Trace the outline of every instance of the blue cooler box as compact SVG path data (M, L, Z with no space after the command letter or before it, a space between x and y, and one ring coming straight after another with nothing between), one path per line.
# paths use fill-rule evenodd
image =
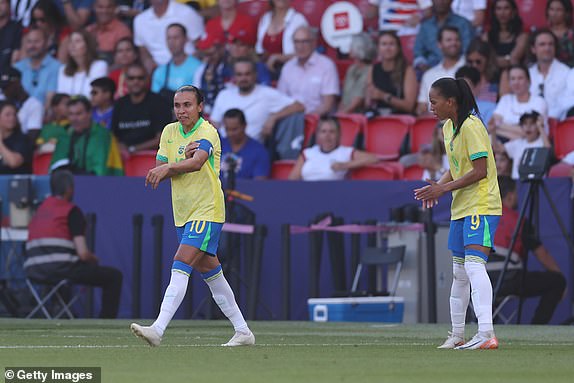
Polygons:
M350 297L348 298L314 298L308 299L309 318L313 321L320 322L380 322L401 323L403 319L404 305L404 297Z

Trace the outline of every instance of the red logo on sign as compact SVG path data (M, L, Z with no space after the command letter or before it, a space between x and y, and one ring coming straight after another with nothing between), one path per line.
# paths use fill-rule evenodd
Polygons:
M335 30L341 30L350 28L350 20L349 13L347 12L342 12L338 13L334 13L334 22Z

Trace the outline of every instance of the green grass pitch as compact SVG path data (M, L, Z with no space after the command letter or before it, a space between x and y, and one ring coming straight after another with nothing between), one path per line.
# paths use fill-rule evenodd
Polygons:
M530 382L574 382L574 326L496 326L501 349L490 351L471 351L437 350L436 345L443 341L448 329L447 325L396 325L373 323L252 322L251 326L258 340L255 347L225 348L218 346L232 336L232 329L227 321L173 321L160 348L151 348L131 334L128 320L82 320L60 321L0 319L0 367L33 366L60 367L65 366L102 367L102 382L122 383L215 382L223 383L330 382L458 382ZM466 336L472 336L477 327L470 325Z

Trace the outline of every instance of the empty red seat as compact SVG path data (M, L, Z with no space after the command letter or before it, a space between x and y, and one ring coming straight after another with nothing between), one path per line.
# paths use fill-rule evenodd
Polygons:
M306 114L305 116L304 137L304 143L303 148L310 146L312 139L312 138L315 133L319 118L317 115L310 114Z
M563 162L559 162L559 163L551 167L549 171L549 177L571 177L572 175L572 171L574 167L568 164Z
M410 138L411 152L416 153L421 149L421 145L428 144L432 144L433 133L436 128L438 121L435 117L418 117L414 123L411 127L410 132Z
M540 28L546 26L546 1L536 0L516 0L516 4L519 11L520 16L523 22L523 29L528 32L535 28Z
M415 119L413 116L405 115L390 115L392 116L377 117L369 120L365 128L364 135L365 144L364 146L366 151L373 153L384 159L397 159L399 156L400 147L411 125L414 123Z
M148 171L156 166L156 151L141 151L130 154L125 163L125 176L138 176L142 177L147 175Z
M353 180L396 180L401 178L402 174L402 165L397 162L382 162L377 164L366 166L356 169L351 172L350 177Z
M269 2L265 0L248 0L244 1L237 2L237 10L242 13L250 16L253 20L256 25L258 24L260 18L263 14L269 10Z
M280 160L272 162L271 173L271 178L275 180L287 180L289 175L295 164L296 160Z
M414 57L414 48L416 37L416 35L412 34L414 35L403 35L399 37L399 38L401 42L401 46L406 59L409 64L412 64Z
M557 124L554 134L555 154L560 159L570 152L574 151L574 118L569 118Z
M340 113L335 115L339 122L341 130L341 145L350 146L354 146L356 140L358 135L362 132L367 122L367 120L365 116L361 114L344 114Z
M52 157L52 152L47 153L34 153L32 165L33 174L38 175L45 175L49 173L50 166Z
M415 164L408 167L404 168L403 175L403 179L406 180L422 180L422 176L424 171L424 169L418 165Z

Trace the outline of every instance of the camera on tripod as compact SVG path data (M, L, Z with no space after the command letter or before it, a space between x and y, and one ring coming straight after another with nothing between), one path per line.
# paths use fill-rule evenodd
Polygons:
M551 159L551 151L549 148L541 147L529 148L524 151L519 166L519 178L521 182L536 181L540 181L549 170Z

